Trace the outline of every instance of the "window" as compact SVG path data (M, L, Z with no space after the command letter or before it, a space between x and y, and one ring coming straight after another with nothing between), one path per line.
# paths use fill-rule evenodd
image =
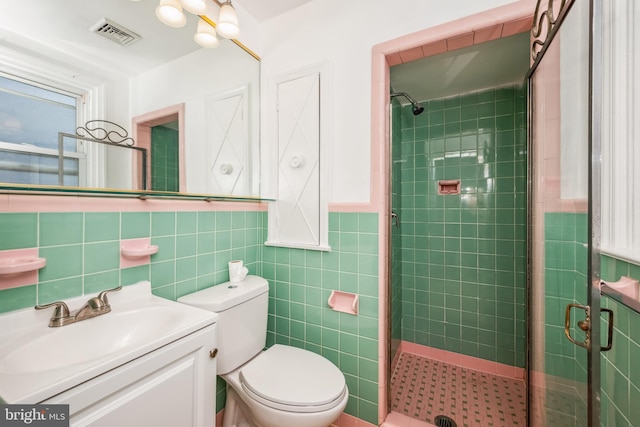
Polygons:
M74 134L77 126L78 108L80 96L40 84L7 76L0 75L0 183L79 186L84 184L79 180L79 171L83 166L84 158L82 142L68 138L64 140L62 149L63 173L59 173L60 150L58 139L59 132Z

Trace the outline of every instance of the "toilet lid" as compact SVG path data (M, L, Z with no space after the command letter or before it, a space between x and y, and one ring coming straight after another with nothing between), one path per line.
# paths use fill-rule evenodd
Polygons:
M240 375L240 380L245 391L255 399L270 407L298 412L320 411L331 408L339 402L346 392L345 378L341 371L328 360L321 356L306 350L282 345L274 345L241 368Z

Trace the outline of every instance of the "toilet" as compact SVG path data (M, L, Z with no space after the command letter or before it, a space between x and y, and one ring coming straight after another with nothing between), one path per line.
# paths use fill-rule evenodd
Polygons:
M218 340L217 373L227 382L227 397L222 427L327 427L340 416L348 401L348 391L343 374L335 365L325 358L312 352L294 347L276 344L265 350L267 329L268 305L268 283L263 277L247 276L243 281L223 283L179 298L179 302L218 313L219 317L217 325Z

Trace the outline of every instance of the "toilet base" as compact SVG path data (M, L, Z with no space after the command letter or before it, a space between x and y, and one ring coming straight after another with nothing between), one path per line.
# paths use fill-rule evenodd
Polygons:
M340 416L346 405L349 396L347 391L340 402L330 410L314 413L295 413L277 410L258 404L251 410L243 399L241 386L238 382L239 378L238 372L235 371L221 376L226 382L227 395L222 427L327 427ZM234 385L240 388L238 391Z
M223 419L222 427L256 427L255 424L250 423L245 415L245 411L247 411L242 401L235 391L231 386L227 385L226 390L226 401Z

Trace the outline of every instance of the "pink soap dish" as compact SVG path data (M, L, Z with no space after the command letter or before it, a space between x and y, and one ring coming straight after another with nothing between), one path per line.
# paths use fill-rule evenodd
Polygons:
M128 247L123 245L121 248L121 255L128 258L135 258L148 256L154 254L158 252L158 245L150 245L142 247Z
M358 311L358 295L350 293L339 291L332 291L328 300L328 305L335 311L343 312L354 315L357 315Z
M4 258L0 259L0 275L4 275L17 274L40 269L46 265L46 260L47 259L33 256L19 256L21 257L9 258Z
M625 276L621 276L620 280L615 282L601 281L601 284L603 284L619 293L627 296L634 300L638 301L640 292L640 282L633 278Z

